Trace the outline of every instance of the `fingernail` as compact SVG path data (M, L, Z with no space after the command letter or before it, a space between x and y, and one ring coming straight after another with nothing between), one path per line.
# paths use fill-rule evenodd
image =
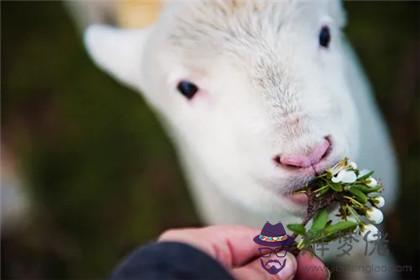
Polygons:
M331 274L330 270L326 267L327 277L326 275L326 280L330 280L331 276Z

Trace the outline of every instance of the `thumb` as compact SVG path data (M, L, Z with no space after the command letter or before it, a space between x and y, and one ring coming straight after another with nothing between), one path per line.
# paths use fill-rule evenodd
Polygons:
M298 267L296 274L296 279L303 280L301 279L321 280L330 279L330 273L328 269L319 258L314 255L309 251L303 250L305 251L301 251L297 257Z
M287 255L281 261L285 260L285 266L278 273L274 275L270 273L264 269L261 263L260 258L256 259L249 263L241 267L235 268L232 271L234 278L240 280L268 279L272 280L275 279L282 280L286 280L293 279L297 269L297 262L295 257L291 253L287 253Z

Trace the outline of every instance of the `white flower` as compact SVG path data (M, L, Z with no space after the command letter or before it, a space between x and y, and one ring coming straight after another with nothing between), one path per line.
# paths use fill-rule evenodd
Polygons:
M367 224L369 225L363 225L361 232L361 235L365 237L367 241L374 241L378 239L379 239L379 232L378 228L371 224Z
M345 166L340 163L337 164L326 171L328 172L333 176L340 172L340 171L345 169Z
M372 222L376 224L380 224L383 220L383 212L378 209L374 207L370 207L366 212L366 217Z
M350 163L349 161L349 166L354 169L357 169L357 164L355 162L351 161Z
M352 171L345 170L341 170L336 175L331 178L332 182L337 183L341 182L342 183L351 183L355 182L357 178L356 174Z
M337 163L326 171L331 174L333 176L339 173L340 171L348 169L350 167L352 167L357 168L357 167L356 163L352 162L351 162L346 158Z
M385 201L383 197L381 196L376 196L372 198L372 202L374 206L378 208L382 208L385 204Z
M370 187L375 187L377 186L377 182L376 179L372 178L374 177L370 177L366 180L366 184Z
M371 172L371 171L367 169L362 169L364 170L360 170L359 173L358 178L360 178Z

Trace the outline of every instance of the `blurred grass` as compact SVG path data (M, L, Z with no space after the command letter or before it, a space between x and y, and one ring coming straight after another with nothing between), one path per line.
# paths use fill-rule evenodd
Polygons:
M22 230L2 237L2 278L69 278L104 278L118 260L133 247L153 239L165 228L198 224L173 148L153 114L139 95L119 85L95 67L85 53L78 33L60 2L1 2L2 43L1 63L2 92L1 101L2 143L15 154L24 173L28 189L35 204L31 213L31 221ZM420 124L418 80L419 52L419 4L414 2L346 2L350 23L346 31L358 53L373 84L379 102L391 129L398 152L401 170L401 198L396 211L387 224L393 250L401 264L418 264L420 247L411 245L414 238L419 245L418 214L413 216L413 211L418 210L420 152L418 139ZM414 278L414 273L405 276Z
M79 35L60 2L3 2L2 8L2 120L3 141L16 153L26 176L31 196L36 203L32 221L19 236L8 237L5 247L5 262L4 271L6 276L24 278L103 277L108 274L118 259L130 249L154 237L167 227L198 224L180 172L174 151L153 114L138 95L119 85L95 67L85 53Z

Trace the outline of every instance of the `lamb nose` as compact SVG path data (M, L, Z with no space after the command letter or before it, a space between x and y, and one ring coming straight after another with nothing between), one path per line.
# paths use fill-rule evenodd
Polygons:
M296 168L304 168L312 166L320 162L324 158L325 158L329 149L331 145L329 139L326 137L320 144L316 145L308 155L302 154L285 154L275 157L274 160L279 164L285 166Z

